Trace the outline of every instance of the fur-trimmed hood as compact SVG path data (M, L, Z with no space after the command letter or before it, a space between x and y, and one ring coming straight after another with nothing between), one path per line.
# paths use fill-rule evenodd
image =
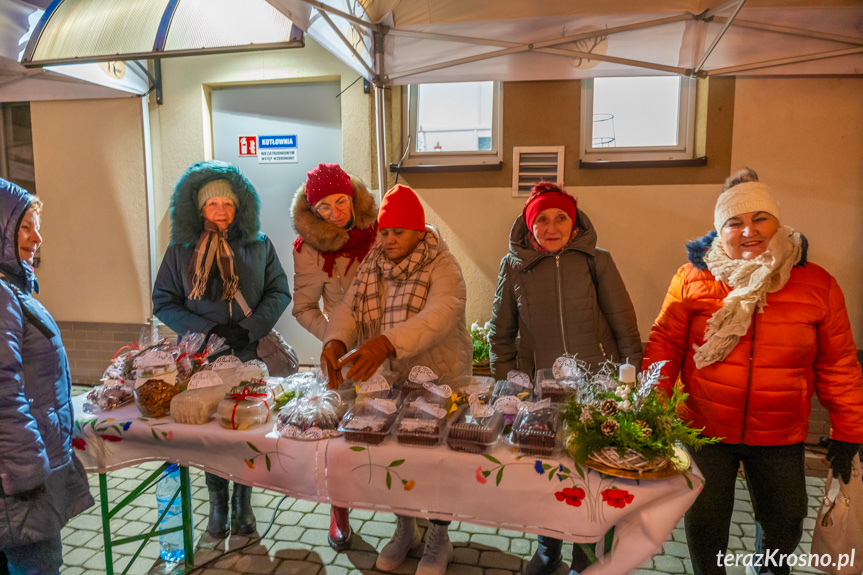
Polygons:
M228 228L228 240L243 245L251 244L261 239L260 228L260 201L257 193L249 181L235 165L225 162L213 160L196 163L189 167L176 183L171 201L170 214L172 227L171 236L171 244L190 246L195 245L204 229L204 221L198 206L198 192L203 186L212 181L220 179L227 180L238 199L238 204L235 219Z
M718 234L714 229L702 237L688 242L686 245L689 260L693 266L700 270L708 270L707 265L704 258ZM803 266L807 263L808 241L801 233L801 257L799 262L795 266Z
M305 183L297 191L294 197L292 205L292 217L293 227L303 241L319 252L330 252L339 250L346 244L349 238L348 230L340 229L330 224L318 216L307 199L305 193ZM364 230L376 223L378 209L375 199L361 180L351 175L354 192L353 198L354 212L354 227Z

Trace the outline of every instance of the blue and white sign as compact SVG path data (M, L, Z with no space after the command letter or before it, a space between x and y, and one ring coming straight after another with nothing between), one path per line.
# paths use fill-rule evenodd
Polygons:
M297 150L297 135L284 135L262 136L258 135L258 154L259 163L298 163Z

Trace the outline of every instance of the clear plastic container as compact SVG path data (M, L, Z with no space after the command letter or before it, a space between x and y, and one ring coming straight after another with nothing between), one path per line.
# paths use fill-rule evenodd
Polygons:
M148 379L141 378L136 381L133 392L135 402L140 412L145 416L157 418L167 416L170 412L171 400L182 391L180 387L175 381L177 371L173 371L170 377L155 375Z
M241 430L249 429L268 422L271 412L275 405L272 392L265 384L260 386L236 386L231 388L231 392L224 397L220 402L217 409L217 415L221 426L228 429Z
M531 410L523 406L516 415L509 438L509 443L518 448L523 453L535 455L551 456L557 445L557 438L560 427L560 416L557 408L549 407Z
M378 444L382 442L390 432L397 418L397 411L388 414L385 409L380 409L373 404L379 400L370 398L365 400L358 401L356 405L347 412L343 418L339 427L346 441L355 443ZM393 402L392 407L397 409L397 405Z
M453 450L479 454L488 452L497 442L504 427L504 419L502 414L495 410L490 417L474 417L471 413L468 405L462 405L454 415L447 436L447 445Z
M422 403L415 401L408 406L407 402L400 412L395 424L395 432L398 442L404 444L433 447L440 445L446 430L446 414L442 407L436 406L443 413L439 418L419 407Z

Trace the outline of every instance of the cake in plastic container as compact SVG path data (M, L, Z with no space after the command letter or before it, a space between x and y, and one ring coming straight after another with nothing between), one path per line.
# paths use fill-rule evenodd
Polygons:
M407 397L410 394L417 391L422 391L424 388L423 384L428 383L437 384L442 383L439 376L435 372L429 368L424 366L414 366L404 381L400 382L397 386L401 391L403 396Z
M395 432L399 443L424 446L436 446L440 444L446 428L446 416L448 411L442 406L426 400L423 392L415 392L407 397L395 425Z
M447 445L453 450L479 454L486 453L497 443L504 426L504 419L502 413L490 408L490 414L484 410L479 414L472 413L469 405L461 405L454 415L447 436Z
M460 402L465 402L471 395L476 395L480 403L486 404L491 403L495 385L495 381L492 377L484 376L459 376L448 382Z
M338 394L330 390L296 398L287 403L280 411L274 428L281 436L301 440L316 440L325 439L341 435L339 428L340 417L339 412L343 406Z
M549 407L538 407L528 405L520 408L516 416L509 438L509 442L518 448L521 452L534 455L551 456L555 449L557 436L560 425L560 416L557 408Z
M339 429L343 434L346 441L351 442L371 444L380 444L390 432L397 418L398 402L391 398L370 398L358 399L356 404L346 413L341 422Z
M247 386L239 385L231 387L230 391L219 403L217 409L217 416L222 427L235 430L243 430L252 428L270 421L271 412L275 405L273 394L267 385Z

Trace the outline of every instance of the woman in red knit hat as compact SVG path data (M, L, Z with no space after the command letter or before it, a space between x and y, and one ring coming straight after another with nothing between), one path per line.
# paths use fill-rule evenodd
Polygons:
M377 208L373 197L361 180L348 174L337 164L321 163L307 174L307 179L294 196L292 208L293 224L298 236L294 243L294 296L292 313L302 327L319 339L323 340L332 311L340 303L376 237L377 229ZM350 527L348 509L332 506L328 543L338 552L349 548L352 531Z
M521 214L516 220L510 233L510 250L501 263L489 334L491 367L496 379L505 379L509 370L517 369L533 376L536 370L551 367L559 356L576 356L595 368L607 359L641 366L642 348L634 308L622 279L609 253L596 247L597 234L589 219L578 207L575 199L554 183L542 182L534 186ZM539 535L537 551L524 571L524 575L551 575L562 566L561 540ZM587 558L579 545L574 545L570 574L575 575L587 566Z
M351 365L347 377L355 381L366 381L384 362L404 378L415 364L426 366L442 377L452 378L470 373L473 347L467 331L465 318L466 288L459 264L434 227L425 223L424 210L415 193L409 187L397 185L383 198L378 218L381 240L368 254L343 301L331 315L320 363L327 366L331 387L337 387L341 381L340 369L344 365ZM377 570L392 571L403 563L410 549L420 544L421 537L414 517L397 516L397 525L391 540L383 547L376 562ZM454 551L448 537L448 522L432 521L424 551L416 571L417 575L443 575ZM359 347L345 356L347 348L355 345Z

